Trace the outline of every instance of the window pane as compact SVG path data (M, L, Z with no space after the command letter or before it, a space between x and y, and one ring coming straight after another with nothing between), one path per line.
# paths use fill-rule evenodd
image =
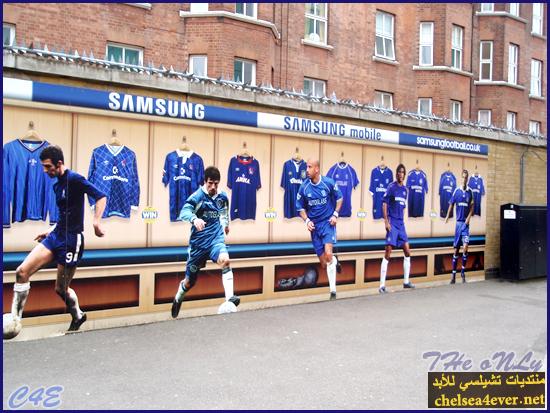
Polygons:
M393 34L393 27L392 29L393 23L393 16L389 15L390 14L385 14L384 17L384 34L388 36L392 36Z
M245 3L245 14L250 17L255 17L254 8L254 3Z
M243 82L242 65L243 65L241 61L237 61L237 59L234 63L234 81L239 82Z
M481 45L481 58L484 59L490 59L491 57L491 43L486 42L482 42Z
M126 64L139 65L139 52L135 50L131 50L127 49L125 51L125 62Z
M192 56L191 58L191 62L190 67L191 65L192 73L195 75L204 77L207 75L206 72L206 61L207 61L206 57L202 56Z
M429 46L421 46L421 64L431 64L431 47Z
M376 36L376 54L379 55L384 55L384 41L382 37L378 36Z
M122 57L123 53L123 49L120 47L112 46L108 46L107 55L107 60L115 62L122 63L123 59Z
M326 3L316 3L317 15L321 17L326 17Z
M305 3L305 12L308 14L315 14L315 3Z
M386 57L391 58L389 59L394 59L393 46L393 41L390 39L384 39L385 46L386 50Z
M325 38L326 26L326 22L322 21L317 21L317 32L319 36L319 41L324 42L325 42L326 36Z
M383 14L379 12L376 15L376 32L378 33L382 33L383 31Z
M3 45L11 45L11 32L10 27L3 26Z
M490 68L491 68L490 64L484 63L482 63L481 66L482 70L481 71L481 78L486 80L490 80L491 78L491 72Z
M305 30L306 38L312 40L316 36L312 36L310 35L314 34L315 30L314 28L315 22L314 20L310 18L306 18L305 21Z
M244 66L244 73L243 82L245 83L249 83L253 84L253 72L252 74L253 68L251 63L245 62L243 66Z
M433 28L432 24L428 23L422 23L421 26L420 41L423 43L431 43L432 41L432 28Z
M312 81L308 79L304 79L304 92L305 94L309 94L312 93Z
M236 13L243 14L244 14L244 3L236 3Z

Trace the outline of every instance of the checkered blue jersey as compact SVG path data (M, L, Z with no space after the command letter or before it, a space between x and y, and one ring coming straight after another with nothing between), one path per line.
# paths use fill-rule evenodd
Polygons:
M473 175L469 179L468 183L468 187L472 190L474 202L474 211L473 215L481 216L481 202L482 198L485 194L484 182L482 177Z
M325 222L329 220L335 210L337 201L343 198L342 194L334 180L325 176L320 176L320 181L315 185L310 178L306 179L299 189L296 202L296 207L298 211L304 210L309 218L316 225L321 222Z
M196 218L202 219L206 224L204 230L198 231L192 224L190 240L190 248L208 250L215 244L224 242L224 228L229 224L228 215L229 201L226 192L221 192L211 197L207 192L204 187L199 187L186 201L179 216L179 220L191 222Z
M136 156L134 152L125 146L113 146L105 144L94 149L91 158L88 176L88 180L96 186L101 191L107 195L107 205L104 212L103 217L119 216L120 217L129 218L131 209L137 209L139 205L140 188L137 167ZM93 198L89 198L89 202L92 207L96 206Z
M291 218L299 216L299 214L296 208L296 199L300 186L307 177L307 164L303 159L298 162L292 159L291 159L284 162L280 185L284 190L284 218Z
M445 172L441 176L439 185L440 207L440 217L445 218L446 216L450 201L454 191L457 186L456 178L452 172ZM450 217L453 217L453 211L451 208Z
M422 217L424 214L424 210L425 196L428 191L428 182L426 174L422 171L416 169L409 172L406 183L406 187L409 189L408 206L408 217Z
M329 170L326 176L333 179L342 193L343 201L339 214L340 217L350 217L352 213L352 209L351 200L352 192L357 186L359 182L356 172L348 163L340 162L332 166Z
M450 203L455 205L456 211L456 218L457 222L464 222L468 216L470 207L473 201L473 194L470 188L463 189L458 186L454 191L451 198Z
M369 190L373 197L373 218L378 219L383 218L382 205L382 201L387 189L389 185L393 180L393 173L390 168L380 168L379 166L374 168L371 172L370 185Z
M165 159L162 181L165 186L169 186L169 199L170 221L178 221L179 214L188 197L196 191L204 182L204 166L203 159L197 154L192 151L183 152L185 151L176 150L168 154Z
M231 159L228 170L228 187L232 190L231 199L231 206L230 211L231 220L239 219L243 220L250 219L255 219L256 215L256 191L261 187L260 168L259 163L255 158L251 157L236 156Z
M408 190L405 185L399 185L396 180L388 186L383 198L382 202L387 204L387 212L390 223L397 221L402 222L404 218L404 211L407 204L407 200Z
M95 202L100 199L106 196L103 192L81 175L68 169L67 169L63 175L59 177L54 185L55 198L57 206L59 210L59 220L55 229L59 234L64 234L66 231L70 233L79 233L83 231L84 213L84 194L88 194L88 199Z
M8 228L12 222L22 222L26 220L45 220L49 216L50 225L58 221L58 210L55 203L55 195L53 189L55 179L51 179L44 171L39 157L42 150L50 144L46 141L39 142L17 139L7 143L3 147L3 227Z

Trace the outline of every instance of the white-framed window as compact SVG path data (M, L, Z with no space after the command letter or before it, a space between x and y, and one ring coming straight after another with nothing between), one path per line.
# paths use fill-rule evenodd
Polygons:
M543 33L543 3L533 3L532 26L532 32L536 34L542 35Z
M519 46L509 43L508 70L508 83L517 84L518 80L518 66Z
M15 26L10 24L3 23L3 45L6 46L12 46L15 40Z
M494 3L481 3L481 12L493 12L494 10Z
M492 80L492 71L493 49L493 41L480 41L480 61L479 80Z
M483 126L490 126L491 124L491 110L490 110L483 109L478 111L478 123Z
M234 81L245 84L246 83L255 86L256 84L256 62L240 59L234 59Z
M141 49L129 46L117 44L107 44L106 51L106 60L118 63L122 63L134 65L143 65L143 50Z
M517 113L513 112L507 112L507 118L506 127L507 129L512 131L516 130L516 125Z
M304 85L303 90L305 94L310 94L315 97L321 97L326 96L326 81L308 78L304 78Z
M537 60L532 58L531 63L531 77L530 90L530 94L534 96L542 96L542 61Z
M327 44L327 28L328 24L327 11L327 3L305 3L305 39L316 42Z
M252 18L257 18L257 3L235 3L235 11L237 14L241 14Z
M418 101L418 113L422 115L432 116L432 99L430 98L419 98Z
M375 91L375 100L374 104L376 107L393 110L393 94L389 92L379 91Z
M454 121L461 121L462 119L461 112L462 106L462 102L458 101L451 100L450 107L451 120Z
M207 55L189 55L189 72L197 76L203 77L207 77Z
M210 3L190 3L190 12L194 13L198 13L207 12L208 10L208 4Z
M433 66L433 50L434 28L434 22L421 22L420 25L420 33L419 38L420 42L419 47L419 66Z
M376 16L376 32L375 51L375 55L381 57L393 60L395 60L394 41L394 15L381 11L377 11Z
M541 122L537 121L531 121L533 120L529 121L529 134L534 135L539 135L541 134L540 130Z
M452 52L451 61L451 66L456 69L461 70L462 68L463 43L463 28L454 24L452 27L452 45L451 54Z
M520 16L520 3L509 3L509 12L510 14L515 16L518 17Z

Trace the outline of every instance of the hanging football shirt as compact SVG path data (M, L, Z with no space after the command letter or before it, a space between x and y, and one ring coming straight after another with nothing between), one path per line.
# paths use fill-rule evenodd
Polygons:
M307 177L307 164L303 159L298 162L292 159L290 159L284 163L281 179L281 183L280 185L284 190L284 217L289 218L298 217L299 213L296 208L296 198L300 186Z
M452 172L444 172L440 178L439 190L440 202L440 217L445 218L448 210L450 200L454 191L457 186L456 178ZM449 217L453 218L453 210L452 208Z
M139 203L140 188L137 167L136 156L134 152L125 146L114 146L105 144L94 149L91 158L88 176L88 180L96 186L99 190L107 195L107 204L104 212L103 217L119 216L129 219L131 210L137 210ZM95 207L95 199L88 197L89 202L92 207Z
M481 204L482 198L485 194L484 184L483 179L480 175L474 175L469 178L468 187L472 190L474 202L474 215L481 216Z
M423 217L424 211L425 196L428 191L427 175L423 171L414 169L415 170L410 171L407 178L406 186L409 190L408 199L408 217Z
M250 219L255 219L256 215L256 192L261 186L260 171L259 162L252 156L247 157L243 156L234 156L230 162L228 172L228 187L232 190L230 214L231 220L239 219L243 220Z
M174 222L180 220L179 215L188 197L196 191L204 182L204 165L203 160L199 155L192 151L184 151L176 150L168 154L165 159L162 181L165 186L169 185L169 199L170 221Z
M347 163L343 162L339 162L332 166L329 170L326 176L334 180L336 183L343 196L343 202L339 214L340 217L350 217L352 213L351 197L353 189L355 189L359 183L359 181L355 170Z
M373 197L373 219L379 219L383 218L382 207L382 202L383 198L388 186L393 180L393 173L388 167L382 168L378 166L371 171L370 185L369 190Z
M8 228L12 222L22 222L26 220L46 220L49 214L50 225L57 222L59 213L55 201L55 194L52 188L57 179L51 179L44 171L39 157L42 150L50 144L46 141L39 142L21 139L17 139L7 143L3 147L3 227Z

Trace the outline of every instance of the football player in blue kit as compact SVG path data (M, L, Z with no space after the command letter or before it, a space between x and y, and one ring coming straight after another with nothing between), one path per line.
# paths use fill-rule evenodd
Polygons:
M192 223L185 277L180 283L172 304L171 314L174 319L178 317L185 294L195 285L199 271L206 265L206 261L210 259L222 268L222 281L225 293L226 301L233 303L235 307L239 305L241 299L233 294L233 274L230 264L229 256L225 242L225 237L229 232L229 218L228 211L229 201L226 192L217 193L220 180L220 171L215 166L209 166L204 172L205 184L194 192L187 200L180 213L179 219Z
M330 292L330 299L336 299L336 282L337 260L333 253L333 246L336 242L336 224L343 201L343 196L334 180L320 174L320 165L319 160L311 160L307 161L307 179L303 182L299 189L296 201L296 207L310 232L313 246L323 268L326 268Z
M385 281L390 257L393 248L403 248L404 254L404 261L403 265L404 271L404 288L416 288L409 280L410 268L410 249L407 235L404 223L404 210L407 204L407 189L404 182L406 172L404 164L399 164L396 170L396 180L389 185L383 198L382 208L384 221L385 221L386 237L385 255L382 261L381 268L379 293L386 293Z
M57 146L48 146L40 153L40 159L45 173L51 178L57 178L54 188L56 202L59 212L59 219L56 225L49 231L38 235L35 240L39 242L27 256L22 263L16 270L16 278L12 306L12 313L14 318L21 319L30 288L29 278L35 273L53 260L57 261L57 277L55 287L55 291L66 303L72 318L68 331L77 331L86 320L86 315L79 307L77 295L70 285L84 250L83 226L84 218L84 193L96 201L96 205L93 223L95 235L102 238L105 234L100 223L107 201L107 196L81 175L70 170L64 165L64 156L62 150Z
M462 187L457 187L454 192L449 202L449 205L445 219L445 223L447 223L454 205L456 204L456 221L455 234L453 246L455 250L452 260L452 271L451 284L455 284L456 280L456 273L459 251L460 253L460 246L463 245L461 276L463 284L466 282L465 273L465 269L467 261L469 238L469 226L470 220L474 212L474 197L472 191L468 186L468 181L469 173L465 168L462 173L463 182Z

